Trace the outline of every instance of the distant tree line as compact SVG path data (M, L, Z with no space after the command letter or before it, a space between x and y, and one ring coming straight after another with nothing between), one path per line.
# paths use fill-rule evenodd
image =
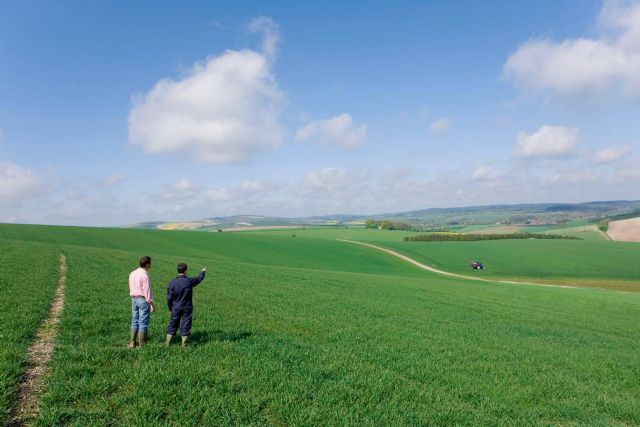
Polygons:
M365 221L365 228L372 229L397 230L412 230L413 228L411 224L407 222L401 221L379 220L369 219Z
M618 214L610 215L607 217L603 218L598 222L597 226L600 231L607 233L609 226L609 222L614 221L628 219L638 217L640 217L640 210L635 210L635 211Z
M598 229L603 232L605 233L608 231L609 225L609 220L607 219L602 219L604 220L599 221L597 225Z
M450 233L435 233L431 234L404 237L404 241L475 241L492 240L515 239L553 239L576 240L583 240L577 237L549 234L514 233L498 234L472 234Z

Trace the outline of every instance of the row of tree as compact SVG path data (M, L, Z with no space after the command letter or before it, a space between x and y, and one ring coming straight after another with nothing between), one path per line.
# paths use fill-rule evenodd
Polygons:
M551 234L512 233L502 234L471 234L449 233L432 233L434 234L429 234L414 236L408 236L403 239L406 241L476 241L491 240L514 239L557 239L582 240L576 237Z
M412 230L413 228L411 224L406 222L401 221L379 220L369 219L365 221L365 228L373 229L396 230Z

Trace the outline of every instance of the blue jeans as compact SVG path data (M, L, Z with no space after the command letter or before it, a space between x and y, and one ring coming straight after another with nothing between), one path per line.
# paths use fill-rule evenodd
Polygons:
M150 315L150 306L144 298L140 297L136 297L131 299L132 305L132 313L131 330L137 330L141 332L147 332L149 323Z

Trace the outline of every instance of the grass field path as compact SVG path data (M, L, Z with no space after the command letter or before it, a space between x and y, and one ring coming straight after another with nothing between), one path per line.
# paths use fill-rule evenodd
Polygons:
M528 282L503 280L495 279L488 279L463 275L442 270L426 265L414 259L395 251L371 244L352 240L338 239L339 241L356 244L369 247L392 255L412 264L420 268L439 274L451 277L459 278L467 280L471 280L492 283L499 283L521 285L537 286L561 288L578 288L575 286L547 284Z
M18 397L19 401L13 417L9 421L8 426L19 426L24 425L36 418L38 409L38 397L44 385L44 377L53 353L56 338L58 331L58 326L64 306L65 294L66 272L67 268L65 255L61 254L59 260L59 276L54 298L47 316L37 332L35 340L28 351L27 369L19 386Z

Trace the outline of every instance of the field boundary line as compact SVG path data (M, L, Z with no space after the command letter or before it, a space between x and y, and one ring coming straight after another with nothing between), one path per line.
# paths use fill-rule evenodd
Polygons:
M65 255L61 253L59 258L58 273L58 279L54 297L47 316L40 325L34 341L27 351L27 368L18 387L18 404L8 422L8 426L21 426L29 423L36 418L38 411L38 398L44 386L44 378L49 368L49 363L52 357L59 326L60 318L64 307L67 264Z
M468 280L477 281L488 283L499 283L517 285L521 285L547 287L559 288L580 289L580 287L564 285L545 284L539 283L504 280L495 279L495 280L468 276L449 272L432 267L422 263L412 258L389 249L368 243L344 239L336 239L339 241L365 246L387 253L412 264L422 269L438 274L446 276Z

